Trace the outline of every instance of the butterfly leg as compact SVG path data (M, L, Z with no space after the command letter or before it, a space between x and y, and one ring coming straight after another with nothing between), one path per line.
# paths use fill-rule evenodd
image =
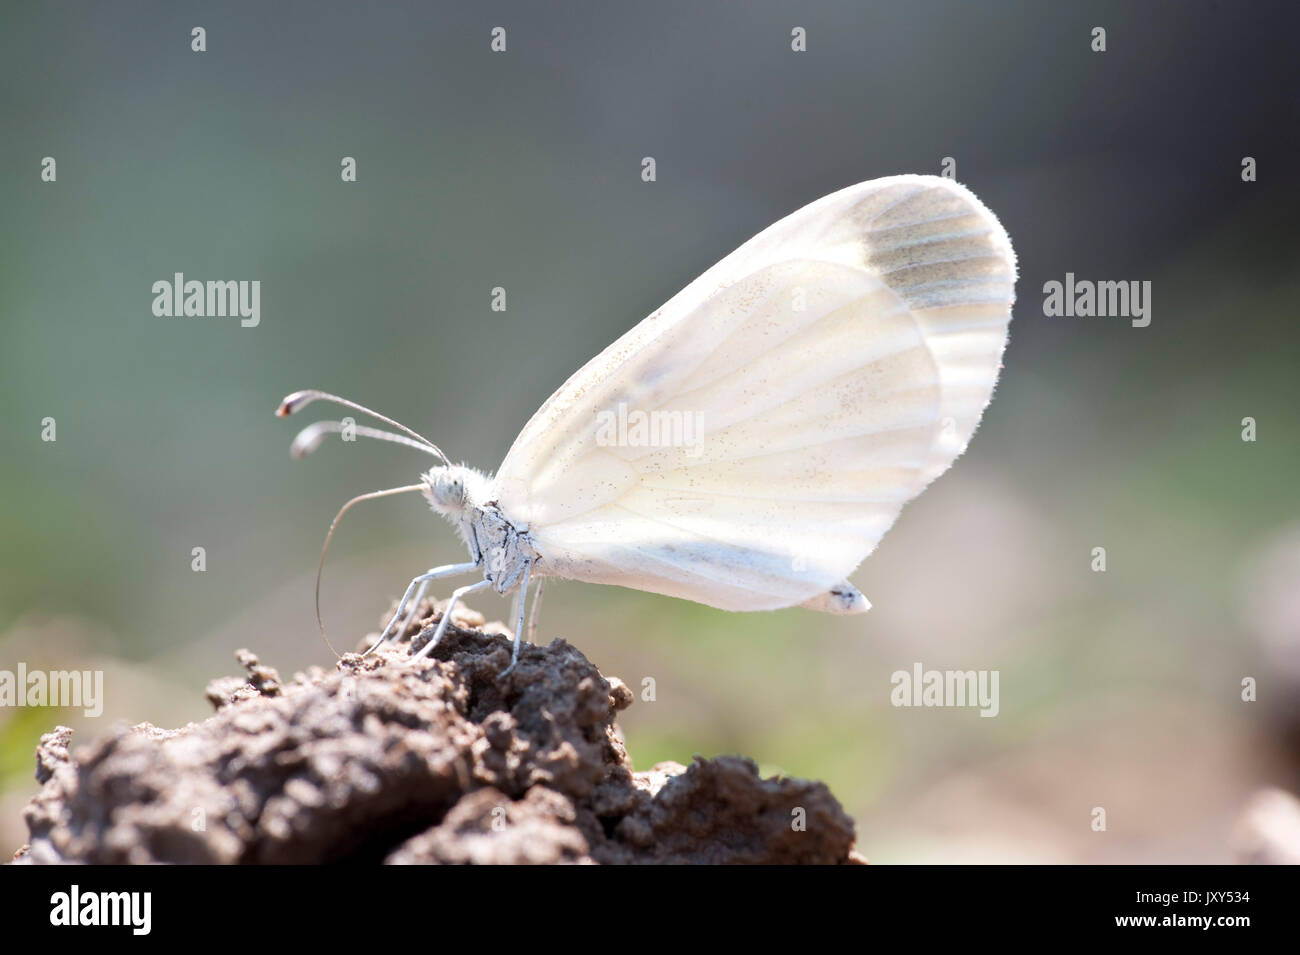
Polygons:
M524 617L531 566L531 561L525 561L523 570L518 603L517 615L511 661L510 665L502 672L501 677L505 676L512 672L517 662L523 631Z
M539 614L539 610L542 598L546 577L542 576L537 583L528 625L528 641L533 644L536 644L536 633Z
M485 579L476 583L458 588L453 592L443 612L442 617L431 640L407 662L415 663L429 654L438 644L445 632L450 622L453 609L461 600L465 596L492 586L492 580Z
M469 571L479 566L473 562L451 565L433 569L424 576L412 600L409 613L398 632L405 633L416 618L420 604L424 597L432 580L444 576L450 576Z
M433 568L425 573L414 578L408 587L392 618L377 640L362 656L370 654L387 640L397 620L401 617L414 590L418 587L418 593L415 597L410 616L406 620L403 626L403 631L408 627L427 589L429 582L438 578L468 572L476 568L477 564L470 562Z

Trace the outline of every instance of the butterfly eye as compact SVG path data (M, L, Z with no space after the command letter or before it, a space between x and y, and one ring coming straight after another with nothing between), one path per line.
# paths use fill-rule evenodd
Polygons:
M449 474L445 471L441 471L435 476L432 486L433 498L440 507L449 508L458 508L464 505L465 497L464 482L462 476Z

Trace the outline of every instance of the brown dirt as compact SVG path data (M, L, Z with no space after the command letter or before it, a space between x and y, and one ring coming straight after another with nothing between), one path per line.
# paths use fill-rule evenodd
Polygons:
M236 654L247 675L214 680L206 691L217 713L174 731L140 723L74 749L66 726L44 736L37 751L37 778L44 786L25 811L30 843L14 856L19 863L820 863L856 862L853 823L824 784L788 778L760 779L754 762L734 755L634 772L614 717L633 702L632 692L616 678L605 678L580 652L560 639L545 647L524 646L517 671L502 679L510 654L506 636L480 633L481 615L460 611L425 671L402 664L412 648L406 637L369 657L346 653L332 673L315 668L286 682L248 650ZM429 604L423 626L437 620L437 609Z

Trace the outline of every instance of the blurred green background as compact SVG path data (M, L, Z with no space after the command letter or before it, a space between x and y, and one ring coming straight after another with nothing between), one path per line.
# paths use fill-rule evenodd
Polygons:
M0 495L0 667L104 668L107 710L99 721L51 710L0 709L0 837L7 852L25 841L19 810L35 790L32 750L41 733L69 721L83 741L118 719L172 726L207 714L201 690L246 645L284 672L332 659L317 635L311 596L319 544L336 507L355 493L412 482L427 460L402 448L333 442L303 463L286 454L296 427L271 416L285 392L315 386L356 398L430 436L456 458L493 470L528 417L573 370L746 238L807 202L854 182L904 172L938 172L944 156L1007 226L1020 258L1019 298L999 390L966 457L913 505L853 579L875 605L868 616L838 619L799 610L735 615L665 598L568 582L548 589L541 634L565 638L636 689L652 676L658 699L636 702L621 720L636 765L737 751L776 771L825 780L859 823L860 849L875 861L1229 861L1242 804L1262 783L1295 783L1285 704L1300 688L1298 292L1295 21L1286 4L803 3L184 3L6 5L0 21ZM325 621L341 641L367 631L417 570L463 557L450 529L410 496L360 506L340 528L325 577ZM1001 715L890 707L891 672L924 666L1001 671ZM178 271L197 279L260 279L261 323L153 316L151 284ZM1044 317L1042 286L1069 271L1081 278L1153 282L1153 322ZM1260 679L1260 704L1240 701L1245 676ZM491 27L507 28L507 53L489 51ZM1242 156L1258 159L1259 181L1241 181ZM506 602L483 598L473 606L500 620ZM358 182L340 181L342 157L357 158ZM192 27L206 28L207 53L190 51ZM792 27L807 29L807 53L791 52ZM42 157L56 157L57 182L40 181ZM1094 806L1107 807L1108 831L1090 830ZM657 182L640 180L643 156L656 157ZM1258 441L1240 440L1244 416L1258 420ZM207 548L207 572L190 570L194 546ZM508 311L490 310L493 287L507 289ZM1090 50L1093 27L1107 29L1107 52ZM57 419L57 442L41 442L44 417ZM1107 548L1108 571L1090 570L1096 546Z

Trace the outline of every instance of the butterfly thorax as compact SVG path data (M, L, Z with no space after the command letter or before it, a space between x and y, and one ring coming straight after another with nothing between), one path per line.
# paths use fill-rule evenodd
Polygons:
M490 500L492 481L479 471L463 466L435 467L422 476L425 484L424 494L432 509L451 523L467 546L472 560L483 567L484 575L499 593L507 593L519 584L527 565L536 563L540 558L526 529L516 528L502 513L496 501Z

